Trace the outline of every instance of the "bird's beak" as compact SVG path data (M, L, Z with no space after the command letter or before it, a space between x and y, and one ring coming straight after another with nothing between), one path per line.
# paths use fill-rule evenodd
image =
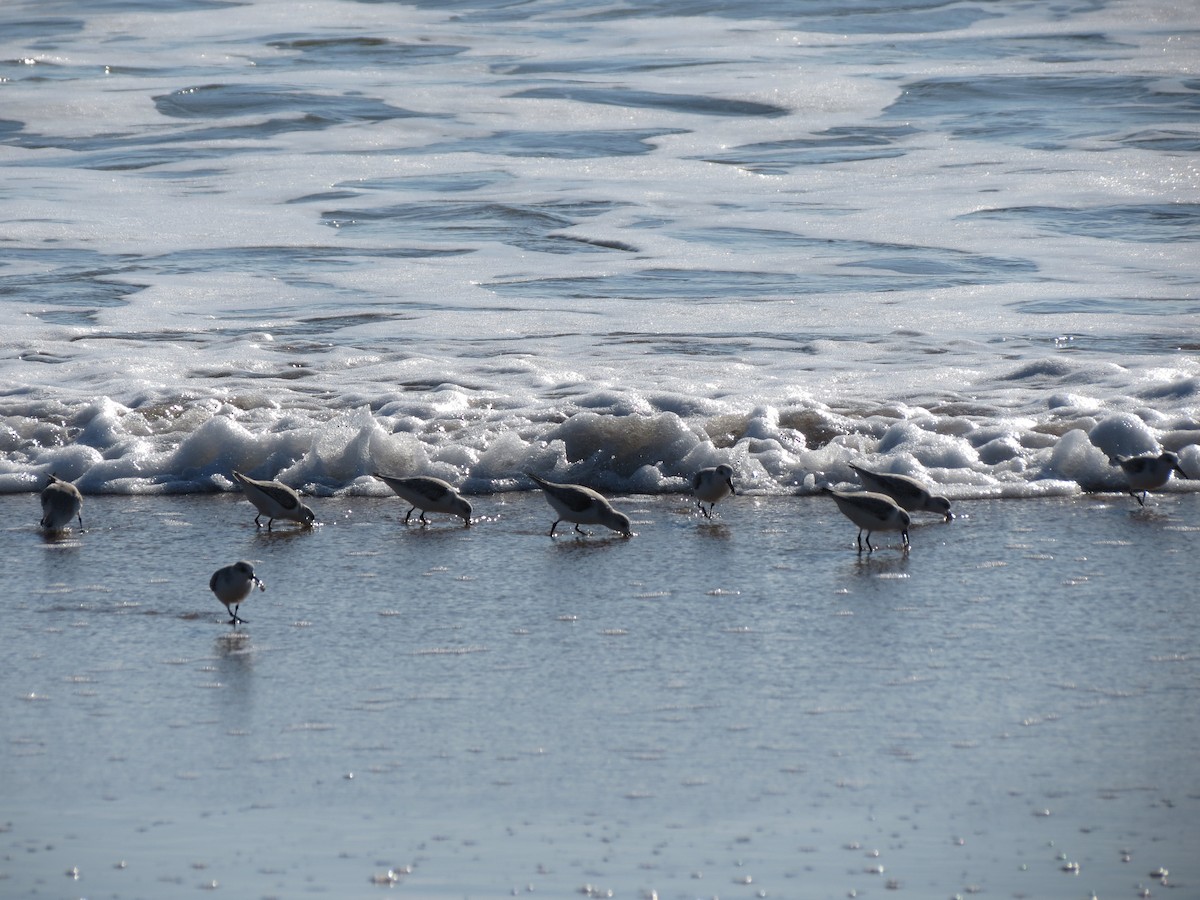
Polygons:
M265 591L265 582L264 582L256 577L255 576L254 581L257 585L260 591Z
M1174 466L1174 471L1178 473L1180 477L1186 479L1190 479L1190 478L1180 465Z

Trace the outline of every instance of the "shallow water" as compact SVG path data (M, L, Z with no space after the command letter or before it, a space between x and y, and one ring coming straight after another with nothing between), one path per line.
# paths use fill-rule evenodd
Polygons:
M26 495L0 497L9 604L0 659L0 765L5 769L0 889L7 896L171 897L214 887L237 896L378 896L389 868L407 897L569 896L752 897L939 896L1118 897L1165 890L1148 873L1165 866L1176 897L1195 892L1200 790L1194 751L1200 734L1194 544L1200 525L1200 495L1162 492L1141 509L1126 495L958 503L955 522L920 516L906 557L888 535L871 556L853 550L854 528L824 497L730 497L710 523L676 497L617 497L635 521L635 538L546 536L552 514L537 492L473 497L478 521L468 530L443 517L427 528L401 525L406 506L393 498L317 498L318 529L256 531L251 507L238 496L87 497L83 533L48 541L36 531L36 501ZM249 558L268 587L241 608L249 623L233 629L206 584L215 567Z

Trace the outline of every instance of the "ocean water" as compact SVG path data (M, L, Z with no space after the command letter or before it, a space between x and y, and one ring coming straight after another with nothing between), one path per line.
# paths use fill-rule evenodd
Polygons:
M411 896L836 897L1198 895L1200 688L1195 552L1200 480L1175 479L1141 508L1126 495L1115 457L1171 449L1200 477L1200 10L1186 2L722 2L13 0L0 5L0 532L9 601L0 668L0 896L376 896L392 887ZM818 491L861 463L926 479L955 502L954 523L918 516L908 556L886 535L873 555L854 552L854 529ZM635 538L547 536L552 515L525 471L604 489L635 519ZM480 521L409 528L376 471L443 476L471 494ZM308 494L322 525L263 533L230 477L232 469L288 482ZM81 487L87 532L41 537L35 494L51 471ZM213 569L248 558L268 584L233 630L206 586ZM697 467L732 464L740 493L703 521L683 491Z
M91 493L142 494L232 490L231 467L323 494L387 495L372 468L432 472L480 493L528 488L527 468L615 491L677 493L697 466L731 461L748 490L777 495L853 478L846 463L859 458L935 481L953 498L1066 495L1122 486L1111 457L1172 448L1199 474L1200 172L1198 168L1200 13L1186 2L989 3L315 2L53 2L16 2L0 10L0 216L4 223L0 299L7 323L0 360L0 492L32 491L51 470Z

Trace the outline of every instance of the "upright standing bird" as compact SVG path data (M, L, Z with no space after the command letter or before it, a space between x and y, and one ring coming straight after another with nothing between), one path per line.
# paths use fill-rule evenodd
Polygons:
M250 562L241 561L219 569L210 577L209 588L231 613L230 625L246 621L237 615L240 605L250 594L254 586L258 586L261 591L265 591L265 584L256 576Z
M51 474L47 484L40 494L42 513L40 526L48 531L63 531L73 519L78 519L80 530L84 531L81 517L82 495L76 486Z
M553 535L558 524L562 521L575 522L575 530L581 534L588 534L579 528L579 524L600 524L627 537L631 536L631 525L629 517L614 509L604 497L592 489L578 485L552 483L532 473L525 473L541 487L548 502L558 515L548 534Z
M1160 488L1166 484L1174 471L1185 479L1189 477L1180 466L1178 457L1174 452L1166 451L1158 456L1146 455L1129 458L1115 458L1126 475L1128 483L1127 493L1138 501L1139 505L1143 507L1148 491ZM1136 493L1141 491L1141 497Z
M734 470L728 465L722 464L717 466L701 469L693 476L692 483L693 494L697 499L697 506L706 518L711 518L715 503L727 496L736 494L732 479ZM709 508L705 510L704 505L707 501Z
M863 532L865 531L868 551L873 552L870 536L873 531L901 531L903 549L907 552L909 545L908 529L910 524L910 516L893 499L884 494L869 492L844 492L825 487L821 489L832 496L841 512L859 527L857 539L859 552L862 553Z
M944 497L935 495L919 480L905 475L872 472L851 463L849 467L859 475L864 487L869 491L885 494L893 499L906 511L927 511L942 515L947 523L954 518L950 510L950 501Z
M315 514L310 508L302 503L296 491L277 481L268 481L252 479L234 470L231 475L243 488L246 497L258 510L255 520L256 526L261 527L260 519L261 515L268 515L268 531L275 518L288 519L309 527L315 521Z
M452 486L443 480L429 476L394 477L373 472L375 477L386 483L398 496L412 505L403 523L408 524L412 511L421 510L419 519L423 524L428 524L424 511L444 513L461 517L465 526L469 526L473 506Z

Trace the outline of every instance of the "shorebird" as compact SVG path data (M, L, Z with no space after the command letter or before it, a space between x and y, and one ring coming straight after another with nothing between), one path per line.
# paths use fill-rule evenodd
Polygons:
M265 584L255 575L252 565L244 560L219 569L210 578L209 587L219 601L223 603L231 615L230 624L235 624L247 621L240 618L237 613L241 603L250 595L254 586L258 587L260 591L265 591Z
M887 495L908 512L921 511L933 512L942 515L947 523L954 518L950 510L950 501L944 497L935 495L922 483L916 479L905 475L873 472L850 463L850 468L858 474L866 490Z
M583 486L550 482L532 473L525 473L541 487L548 502L558 515L548 534L554 535L556 526L562 521L575 522L575 530L581 534L588 534L579 528L579 524L600 524L627 537L631 536L631 524L628 516L614 509L606 499L594 490Z
M275 518L292 520L306 526L311 526L315 519L315 514L310 508L303 504L295 490L277 481L268 481L252 479L236 471L232 471L233 478L242 485L246 497L258 510L255 520L256 526L261 527L260 519L261 515L268 515L268 531Z
M842 492L824 486L823 491L831 495L836 502L840 511L859 528L857 539L859 552L862 553L863 532L866 531L866 542L869 553L874 550L869 538L873 531L900 531L905 552L909 546L908 530L911 517L892 498L884 494L872 492Z
M51 474L47 484L40 494L40 501L43 514L39 525L48 531L60 531L65 529L74 518L79 520L80 531L84 531L81 517L82 495L76 486Z
M1146 455L1129 458L1116 457L1116 460L1126 475L1128 486L1127 492L1138 501L1139 505L1143 507L1148 491L1158 489L1167 483L1174 471L1185 479L1189 477L1180 466L1178 457L1175 453L1167 451L1158 456ZM1141 497L1136 493L1141 491Z
M715 503L729 495L737 495L733 483L733 469L728 465L723 464L718 466L701 469L693 476L692 483L693 492L697 500L697 506L706 518L711 518ZM707 501L709 508L705 510L704 505Z
M426 476L396 477L373 472L373 476L383 481L401 498L412 505L403 523L407 524L413 511L420 509L419 521L428 524L424 511L444 513L461 517L465 526L469 526L472 509L471 504L450 484L436 477Z

